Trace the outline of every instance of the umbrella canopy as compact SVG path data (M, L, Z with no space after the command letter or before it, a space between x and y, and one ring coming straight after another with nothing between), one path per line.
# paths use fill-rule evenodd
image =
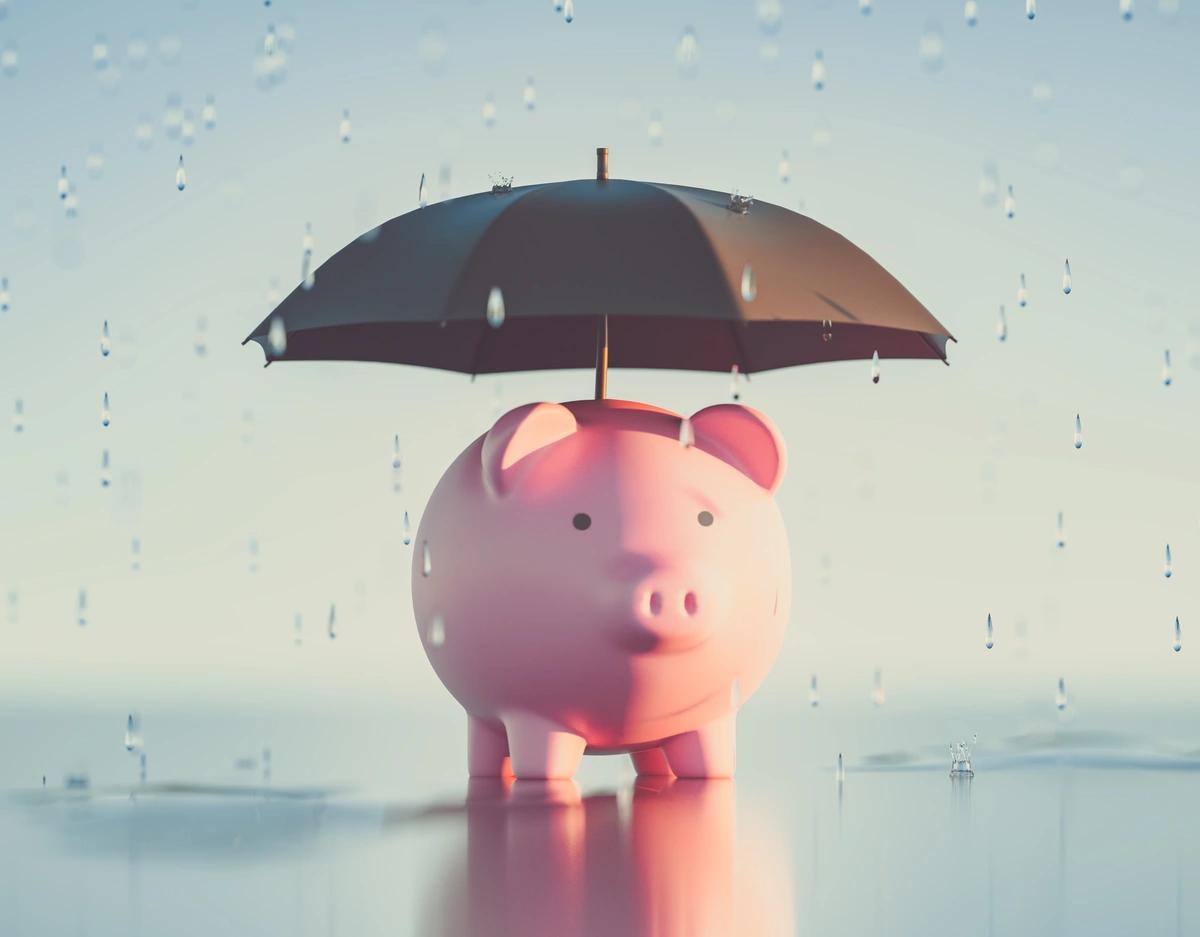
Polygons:
M769 203L742 204L726 193L676 185L607 179L605 154L600 178L506 188L432 204L392 219L343 248L317 269L314 281L296 288L250 335L272 360L362 360L420 365L472 374L601 366L602 349L613 367L755 372L808 363L869 357L945 359L949 332L886 270L848 240L808 217ZM485 314L496 288L503 298L503 322ZM270 341L271 324L277 316L286 330L286 348Z

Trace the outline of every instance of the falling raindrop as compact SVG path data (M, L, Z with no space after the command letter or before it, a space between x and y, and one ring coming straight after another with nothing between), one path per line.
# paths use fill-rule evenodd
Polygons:
M342 143L349 143L351 139L351 129L350 112L347 108L342 111L342 117L338 127L338 134Z
M1065 548L1064 512L1057 512L1056 535L1056 546L1059 550Z
M811 708L815 708L819 706L818 678L816 674L812 674L810 679L809 702Z
M184 165L184 157L180 153L177 170L175 176L175 182L177 189L181 192L185 190L187 183L187 177Z
M790 164L787 150L783 150L778 165L778 173L780 181L784 183L788 182L790 178Z
M989 162L984 165L980 178L978 189L979 198L984 206L990 207L995 205L998 199L1000 184L998 169L994 163Z
M945 48L945 41L940 26L935 22L928 22L919 39L918 52L920 61L925 70L930 73L935 73L941 70L944 64Z
M573 22L575 13L574 0L564 0L562 11L565 22L569 24Z
M265 55L270 56L274 55L278 48L278 41L276 31L274 25L268 25L266 34L263 41L263 51Z
M1072 277L1069 259L1064 261L1064 270L1062 278L1062 290L1065 295L1069 295L1072 291Z
M757 0L756 7L756 17L759 28L764 33L769 35L778 32L782 24L782 17L783 13L781 0Z
M147 782L147 753L144 751L139 751L139 783L144 786Z
M497 114L497 109L495 101L492 95L487 95L481 109L482 116L485 127L490 128L494 125Z
M1168 387L1172 385L1173 380L1171 364L1171 357L1169 349L1164 351L1164 359L1161 372L1161 378L1163 385ZM4 308L1 303L0 308Z
M204 357L207 352L206 332L207 324L206 316L200 315L197 320L195 336L193 342L194 353L198 357Z
M186 145L191 145L195 142L196 130L195 122L191 110L185 112L183 121L180 126L180 131L182 142Z
M1025 0L1025 12L1028 19L1031 20L1035 19L1037 10L1036 9L1036 0Z
M111 420L111 415L108 392L103 392L101 415L101 423L102 427L109 427Z
M880 380L880 361L878 352L877 350L873 352L871 367L871 380L873 384L878 384Z
M1066 709L1068 701L1065 686L1065 680L1061 676L1058 680L1055 702L1057 708L1060 712Z
M733 401L737 403L740 399L740 373L738 364L734 364L731 368L730 375L730 394Z
M67 218L72 218L77 217L79 200L73 184L71 184L69 191L63 203L65 214Z
M248 571L255 574L259 568L259 557L260 549L258 540L255 538L251 538L248 543Z
M505 303L500 287L492 287L487 298L486 309L486 318L489 325L494 329L500 328L505 320Z
M142 115L135 127L134 133L136 143L142 149L146 149L150 147L153 141L154 128L148 116Z
M70 192L71 186L66 165L62 165L60 169L60 176L57 183L57 192L60 200L65 200Z
M1008 185L1003 207L1004 213L1007 218L1011 219L1015 217L1016 205L1013 185Z
M537 93L533 77L531 76L527 78L522 94L523 104L527 111L533 111L536 106Z
M993 648L994 644L993 635L993 623L991 613L988 612L986 624L986 637L985 648L989 650Z
M1173 650L1176 652L1180 652L1181 648L1181 626L1179 617L1177 615L1174 623L1174 637Z
M0 313L7 313L11 307L11 299L8 286L8 279L5 277L0 277Z
M870 15L873 10L873 0L859 0L860 13L865 16Z
M1133 16L1133 0L1119 0L1119 11L1122 19L1127 22L1132 20Z
M693 427L689 417L681 417L678 438L680 445L685 449L693 446L695 441Z
M135 572L140 571L141 567L141 547L140 538L134 536L131 541L131 570Z
M1164 577L1168 579L1172 577L1173 573L1172 558L1170 545L1167 543L1165 553Z
M423 577L430 577L432 570L431 552L428 541L424 541L422 548L422 573Z
M404 546L408 546L412 543L411 530L411 524L408 512L406 510L403 514L402 523L402 541Z
M217 118L217 114L214 95L209 94L201 111L201 120L206 130L211 130L215 128Z
M1075 449L1081 449L1083 445L1082 429L1080 416L1078 413L1075 420L1074 445Z
M304 235L302 239L302 262L301 279L303 288L310 291L315 284L315 272L312 261L314 242L311 222L307 222Z
M128 714L127 721L123 741L124 748L128 752L133 752L142 746L142 740L140 736L140 720L138 716L134 714Z
M87 624L87 594L86 589L81 587L78 592L77 607L77 623L79 627L85 627Z
M816 91L820 91L824 89L827 78L827 71L822 51L818 49L815 53L814 59L812 63L810 73L813 86Z
M400 493L403 487L402 482L402 464L400 442L399 434L395 434L394 441L393 454L391 463L392 475L392 485L394 493Z
M8 43L0 52L0 71L7 77L13 77L18 73L19 67L19 53L15 45Z
M104 154L98 146L93 146L89 151L85 160L85 166L90 176L95 179L102 177L104 166Z
M1017 300L1019 307L1023 308L1027 306L1029 297L1026 282L1025 274L1021 273L1019 277L1019 284L1017 292Z
M676 62L682 75L689 76L695 73L699 55L697 37L694 28L689 25L684 30L678 42L675 53Z
M274 357L280 357L285 353L287 346L287 333L282 315L276 314L272 318L269 326L267 340L269 353Z
M839 752L837 758L836 773L835 775L837 784L840 786L844 783L845 777L843 754Z
M434 647L441 647L445 642L446 637L444 619L439 615L434 615L427 630L427 637L428 643Z
M874 675L874 680L871 697L874 705L878 707L884 705L886 701L886 694L883 686L882 673L881 668L876 668Z
M822 330L821 335L822 341L827 343L833 340L832 327L832 320L826 319L822 320L821 327Z
M330 640L337 638L336 627L336 604L331 602L328 618L327 630Z
M92 48L92 57L93 67L98 71L102 71L108 68L110 64L110 51L106 39L102 36L97 36Z
M16 397L14 413L12 420L14 432L19 433L23 432L24 426L23 399Z
M1005 308L1002 304L999 308L999 313L996 328L997 339L1001 342L1005 342L1008 336L1008 328Z
M111 480L110 457L108 449L103 449L101 459L100 482L101 488L107 488L111 486Z
M104 320L102 324L102 328L100 340L100 352L103 357L108 357L111 352L111 345L108 320Z
M964 7L964 19L967 26L972 27L976 26L978 21L978 5L977 0L966 0Z
M419 185L418 198L418 204L419 208L423 208L427 206L428 202L428 191L425 174L422 173Z
M757 288L756 277L751 265L747 263L743 269L741 279L741 294L744 301L749 302L754 301L757 295Z

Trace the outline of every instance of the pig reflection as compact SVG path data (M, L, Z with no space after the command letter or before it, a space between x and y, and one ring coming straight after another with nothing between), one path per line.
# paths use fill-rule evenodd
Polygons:
M451 464L430 499L418 532L413 571L413 608L426 651L438 676L468 713L468 769L473 777L571 778L583 753L630 753L640 775L728 778L734 771L734 725L737 708L763 681L782 643L790 599L790 568L785 530L773 496L785 470L785 447L771 421L751 408L735 405L711 406L690 417L690 445L680 444L682 417L641 403L604 400L526 405L507 414Z
M794 933L789 863L779 844L763 826L743 820L735 826L732 780L639 779L628 810L622 810L615 795L599 795L581 799L574 782L500 779L472 779L466 807L467 831L466 856L446 869L417 925L420 933L458 937L467 934L531 937L575 937L607 935L670 937L774 937Z

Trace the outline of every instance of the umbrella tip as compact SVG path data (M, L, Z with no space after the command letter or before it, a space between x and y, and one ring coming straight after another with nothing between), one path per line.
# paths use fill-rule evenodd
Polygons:
M609 152L607 147L599 147L596 149L597 167L597 181L608 181L609 177L609 169L608 158Z

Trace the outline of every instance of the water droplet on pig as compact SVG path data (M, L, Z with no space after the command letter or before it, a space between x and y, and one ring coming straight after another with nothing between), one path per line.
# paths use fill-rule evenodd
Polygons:
M1008 184L1003 208L1005 216L1009 219L1015 218L1016 204L1013 186Z
M818 678L816 674L813 674L810 679L809 702L811 708L815 708L819 706Z
M411 534L411 525L408 511L403 512L402 525L402 541L405 546L410 545L412 541Z
M100 350L102 357L108 357L111 352L111 345L108 320L103 320L100 342Z
M988 612L986 624L986 637L985 648L989 650L993 648L994 644L993 635L993 623L991 613Z
M972 27L976 26L978 21L978 5L977 0L966 0L964 7L964 19L967 26Z
M423 208L427 206L428 202L428 191L425 174L422 173L419 184L418 199L418 207Z
M351 139L351 130L350 111L347 109L343 109L342 116L338 129L338 134L343 144L349 143Z
M1069 295L1072 291L1072 278L1069 259L1064 260L1064 270L1062 278L1062 290L1065 295Z
M1019 277L1019 286L1017 292L1017 299L1018 305L1022 308L1026 307L1028 302L1028 290L1027 290L1025 274L1021 273Z
M280 357L285 353L287 346L287 333L282 315L277 314L272 317L269 327L267 339L269 352L274 357Z
M1057 514L1056 537L1056 545L1058 549L1063 549L1065 546L1064 519L1064 513L1060 510Z
M1164 577L1168 579L1172 577L1173 573L1171 550L1170 545L1167 543L1165 554Z
M827 72L823 57L821 50L816 50L811 69L811 80L815 91L820 91L824 89L827 77Z
M1163 385L1168 387L1172 385L1173 380L1171 364L1171 357L1169 349L1164 351L1164 359L1161 374L1161 378Z
M689 417L683 417L680 422L679 435L679 442L682 447L688 448L694 445L694 437L693 428Z
M1056 706L1059 711L1065 711L1068 702L1065 687L1065 680L1061 676L1058 680L1055 702Z
M1181 631L1180 618L1176 615L1174 623L1174 638L1173 649L1176 653L1181 651Z
M444 645L446 636L444 620L441 615L434 615L430 622L427 631L427 639L429 644L434 647L440 647Z
M739 372L739 366L735 364L731 367L730 378L730 392L732 400L737 403L740 399Z
M499 287L492 287L489 293L486 306L486 316L488 324L495 329L503 325L505 318L505 307L503 295Z
M1075 419L1074 444L1074 449L1082 449L1083 441L1081 419L1080 415L1078 413Z
M431 553L428 541L424 541L422 549L422 576L427 577L431 576L432 568Z
M757 297L757 287L755 274L750 264L746 264L743 269L741 279L741 294L744 301L751 302Z
M880 380L880 361L878 352L877 350L873 352L871 367L871 380L873 384L878 384Z
M109 427L111 420L111 415L108 392L104 392L102 398L101 421L102 427Z
M187 183L187 176L184 165L184 156L180 154L177 168L175 176L175 182L177 189L181 192L185 190Z
M327 631L330 639L334 639L337 637L336 630L336 604L331 603L328 618Z
M997 339L1001 342L1005 342L1008 335L1008 329L1005 308L1002 304L999 308L999 314L996 329Z

